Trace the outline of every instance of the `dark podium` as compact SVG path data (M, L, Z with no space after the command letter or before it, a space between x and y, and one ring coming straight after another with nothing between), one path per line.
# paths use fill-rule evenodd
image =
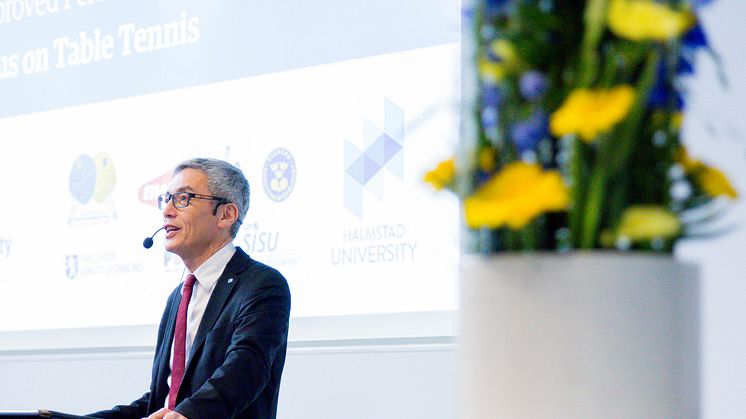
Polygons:
M85 419L90 417L69 414L47 410L19 411L0 411L0 419L35 419L39 418L62 419Z

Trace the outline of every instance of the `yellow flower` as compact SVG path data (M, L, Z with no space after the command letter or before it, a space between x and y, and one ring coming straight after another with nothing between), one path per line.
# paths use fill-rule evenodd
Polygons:
M688 153L687 148L681 147L676 154L675 160L682 166L687 173L690 173L700 167L702 163L698 161L691 158Z
M627 116L634 100L635 94L634 89L626 84L610 89L577 89L572 91L560 108L551 115L550 124L550 130L556 137L576 132L585 142L591 142L598 134L606 132Z
M483 58L479 61L478 68L481 79L487 83L495 84L503 79L510 68L518 61L518 57L513 46L509 41L502 39L497 39L490 44L489 48L500 61L496 62Z
M539 165L517 162L506 166L475 192L475 194L465 199L464 204L465 215L467 224L473 228L485 227L494 228L505 226L515 229L520 229L537 216L545 212L563 210L569 206L569 191L557 171L543 171Z
M437 191L453 184L455 177L455 158L451 158L438 164L436 168L426 173L423 179L426 182L431 184Z
M506 73L506 69L504 65L500 63L493 62L485 59L480 60L478 67L480 76L484 82L488 83L495 84L504 78Z
M663 41L676 38L695 24L695 19L690 11L676 11L662 3L649 0L612 0L608 14L608 23L611 30L618 36L635 41L648 40L654 40Z
M677 154L676 159L682 166L686 172L693 175L696 181L705 193L713 197L720 196L726 196L732 199L738 198L738 193L733 187L723 172L700 161L691 158L685 148L681 147Z
M513 45L508 41L504 39L497 39L490 43L490 49L496 56L500 58L501 62L508 64L512 64L518 61L518 56Z
M682 225L676 215L662 207L653 205L640 205L630 207L624 211L616 236L619 238L623 237L633 242L648 241L655 238L671 239L680 234Z
M703 190L709 195L714 197L723 195L733 199L737 198L738 194L724 174L719 170L713 167L703 165L702 169L697 178Z

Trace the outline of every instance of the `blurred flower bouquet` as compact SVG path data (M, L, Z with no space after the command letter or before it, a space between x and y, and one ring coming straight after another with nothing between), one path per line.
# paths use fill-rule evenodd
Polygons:
M444 162L424 176L436 189L448 188L462 197L466 224L477 233L474 246L483 253L511 250L618 248L670 252L676 240L693 234L713 213L703 210L719 197L736 198L736 192L721 171L689 156L679 137L685 100L683 79L693 73L696 50L710 51L697 15L705 0L598 0L576 1L544 0L477 0L465 12L473 33L464 40L473 50L471 61L465 65L464 80L474 86L465 86L462 144L458 157ZM693 208L703 215L691 217Z

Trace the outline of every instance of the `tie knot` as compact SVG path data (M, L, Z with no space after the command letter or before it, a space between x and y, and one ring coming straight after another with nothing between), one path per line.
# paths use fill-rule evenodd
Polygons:
M192 288L196 280L196 278L193 274L189 274L186 278L184 282L184 287L191 288Z

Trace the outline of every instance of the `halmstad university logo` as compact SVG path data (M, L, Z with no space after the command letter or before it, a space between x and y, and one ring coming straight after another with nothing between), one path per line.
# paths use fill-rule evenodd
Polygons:
M283 201L289 196L293 189L297 175L297 169L293 158L289 151L283 148L277 148L271 152L265 161L263 172L263 183L264 189L269 198L277 202Z
M399 179L403 179L404 151L404 110L385 97L384 102L384 125L383 130L365 117L364 122L368 128L364 132L363 144L365 149L358 148L355 142L345 138L344 156L345 160L344 199L345 207L359 218L363 218L364 191L370 192L382 200L384 186L382 172L388 172Z

